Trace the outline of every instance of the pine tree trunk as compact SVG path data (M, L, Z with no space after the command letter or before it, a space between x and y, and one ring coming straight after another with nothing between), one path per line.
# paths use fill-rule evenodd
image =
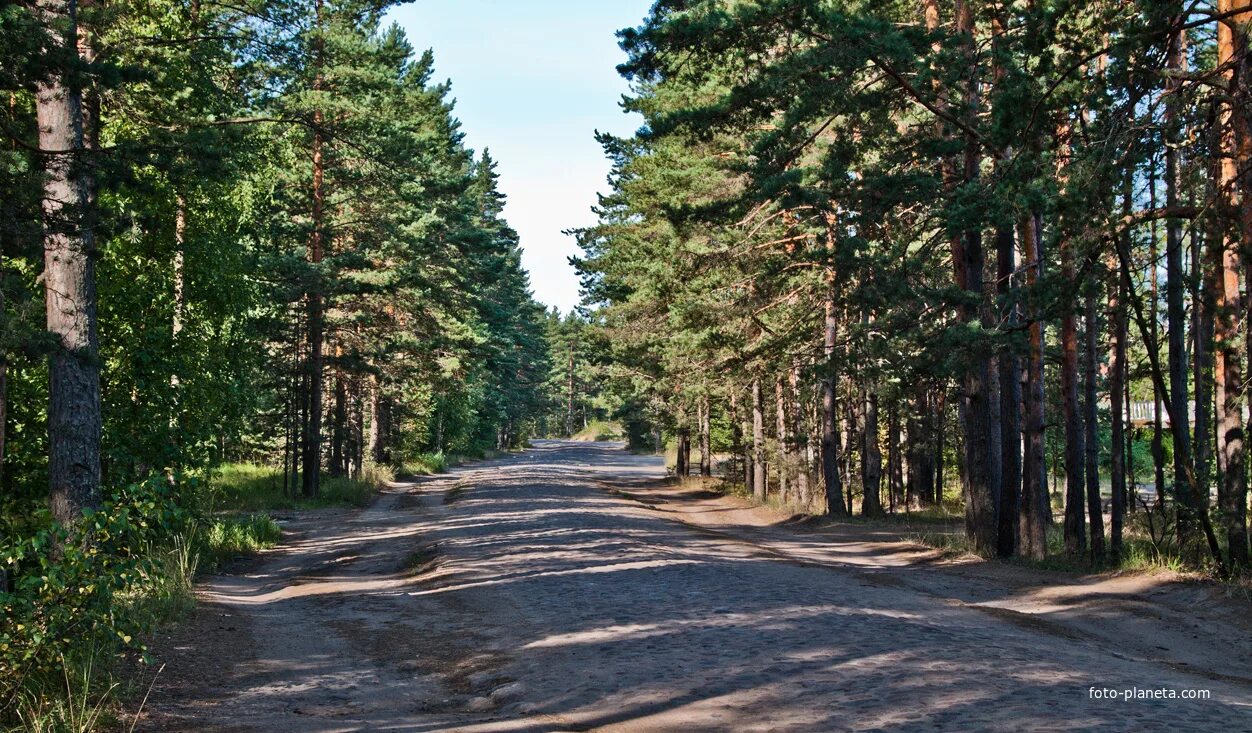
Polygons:
M797 445L798 467L796 474L796 493L798 502L802 505L807 507L810 501L809 476L810 465L809 458L810 445L804 423L804 407L801 393L800 366L798 362L793 362L789 377L792 399L791 407L792 411L793 431Z
M575 370L575 364L574 347L571 345L568 356L567 377L567 408L565 432L567 437L571 436L575 433L574 426Z
M677 443L677 452L675 472L677 477L681 480L687 477L690 472L689 460L690 442L690 429L684 425L678 428Z
M1247 471L1245 449L1245 428L1242 416L1243 398L1243 365L1238 340L1239 318L1248 319L1248 303L1242 302L1239 286L1239 273L1247 267L1241 260L1240 242L1221 235L1214 238L1213 267L1221 272L1220 285L1213 294L1215 312L1218 458L1221 475L1218 500L1221 526L1226 539L1231 567L1248 565L1247 504ZM1240 195L1240 232L1245 244L1252 233L1252 189L1248 180L1249 146L1252 142L1252 127L1240 106L1248 102L1248 29L1252 14L1242 12L1227 23L1218 22L1218 68L1229 68L1233 61L1238 66L1225 74L1230 97L1237 104L1225 104L1221 110L1221 148L1224 153L1218 165L1218 190L1230 206L1235 204L1234 188L1237 184ZM1234 0L1218 0L1218 14L1233 11Z
M999 492L998 456L993 455L999 435L992 436L993 422L991 411L996 399L992 391L991 358L981 347L971 355L964 377L964 422L967 490L966 503L966 531L978 553L994 553L997 543L997 500ZM991 327L984 291L984 251L981 229L972 227L963 234L960 261L964 266L956 273L956 283L977 300L962 307L962 319L967 322L982 320L985 328ZM968 120L976 120L980 103L974 17L971 0L957 0L955 10L955 32L961 39L966 67L963 117ZM964 141L963 180L967 186L978 179L981 156L980 144L974 136L967 134Z
M935 494L934 501L936 506L943 506L944 481L948 471L947 457L943 456L946 449L945 440L948 436L948 425L947 414L948 400L947 385L944 385L944 391L940 391L938 397L935 398Z
M324 319L323 296L319 285L315 285L307 295L307 336L309 352L306 368L308 376L307 397L308 408L304 430L302 492L306 497L316 496L320 489L322 438L322 395L324 379ZM313 116L312 162L313 166L311 220L312 229L308 250L308 261L316 270L324 257L325 216L323 114L319 108ZM317 14L319 29L321 21L321 0L317 2ZM320 89L320 72L314 88ZM319 37L319 60L321 42Z
M732 386L729 390L729 416L731 427L731 449L734 455L743 462L743 471L742 476L746 490L751 494L751 482L749 461L744 443L744 433L739 414L736 389Z
M1097 351L1098 347L1096 297L1094 293L1087 295L1084 331L1085 342L1083 372L1084 380L1084 399L1083 410L1086 492L1090 538L1090 549L1093 560L1101 560L1105 554L1104 537L1103 508L1100 492L1098 465L1099 454L1098 431Z
M1207 511L1207 498L1202 507L1193 492L1182 490L1182 477L1194 467L1183 465L1184 456L1190 455L1190 433L1186 343L1185 339L1186 317L1184 301L1184 277L1181 221L1171 216L1166 221L1166 289L1168 340L1168 364L1171 406L1171 433L1184 442L1186 446L1175 445L1173 456L1174 492L1179 504L1178 529L1180 546L1186 546L1196 535L1196 511ZM1181 32L1173 32L1167 45L1164 141L1166 192L1166 208L1175 210L1178 205L1179 174L1178 153L1180 134L1177 120L1178 74L1181 70L1182 44ZM1181 425L1174 426L1172 421L1179 421Z
M997 553L1001 558L1013 555L1017 546L1022 475L1022 429L1021 406L1022 398L1020 358L1010 349L1002 349L998 356L1000 391L1001 463L1001 486L998 510L998 530ZM1015 242L1012 227L1001 226L996 229L998 292L1002 299L1011 301L1015 296L1015 284L1013 278L1016 268ZM1006 328L1011 330L1020 327L1020 313L1016 304L1010 304L1005 315Z
M351 453L352 465L352 479L361 480L363 472L364 454L364 415L362 381L362 377L358 374L353 377L351 390L352 436L352 449Z
M898 404L895 400L889 402L888 413L887 444L888 450L887 460L889 511L894 515L898 510L902 485L902 464L900 452L900 438Z
M1125 309L1122 302L1120 279L1115 277L1108 283L1109 356L1108 389L1111 411L1110 479L1112 495L1110 525L1110 537L1112 560L1116 562L1121 559L1123 551L1123 529L1127 491L1126 460L1126 433L1124 418L1127 405L1124 399L1127 331ZM1115 261L1109 269L1115 275L1117 270ZM1124 204L1131 204L1128 197Z
M821 454L822 476L827 499L827 514L837 516L846 515L838 466L839 460L835 390L836 378L834 360L837 336L837 319L833 275L828 272L827 295L825 305L823 352L826 362L824 370L825 374L821 382L822 392L821 420L822 426Z
M873 518L882 516L881 494L882 458L879 441L878 410L878 395L872 390L866 390L864 401L865 407L862 440L862 487L863 491L862 516Z
M712 477L712 460L710 426L709 401L707 395L702 395L700 399L699 446L701 455L700 462L700 476L707 477Z
M1077 555L1086 552L1085 518L1084 433L1079 401L1079 353L1075 302L1064 302L1060 330L1061 356L1061 395L1064 424L1064 460L1065 478L1064 539L1067 552ZM1063 283L1071 298L1078 290L1072 241L1066 236L1060 243L1060 253ZM1057 140L1062 162L1058 164L1058 177L1064 185L1071 146L1069 121L1058 123Z
M792 444L788 433L787 402L784 379L781 375L775 378L776 416L776 437L779 448L779 489L781 501L785 503L791 501L791 487L790 474L793 469Z
M56 340L49 364L49 403L48 416L49 456L48 475L53 516L63 524L74 523L85 509L101 506L101 418L94 260L96 249L90 200L92 185L87 167L83 165L84 137L81 92L71 84L71 66L77 59L76 3L50 0L35 5L40 22L64 34L54 39L59 47L51 50L54 58L65 59L62 64L34 85L40 150L45 151L43 208L47 331Z
M370 451L374 464L383 465L390 462L389 442L391 430L390 400L383 394L383 387L381 383L376 383L374 388L370 432Z
M334 384L334 400L332 408L332 432L331 463L330 467L332 476L341 476L345 474L347 466L345 460L345 445L347 438L347 389L342 371L336 370Z
M754 497L757 501L764 502L767 496L768 492L763 406L760 379L756 378L752 383L752 419L753 441L753 487Z
M1039 560L1047 556L1046 528L1051 518L1045 456L1044 322L1040 312L1030 313L1026 388L1024 398L1024 445L1022 495L1019 507L1019 552L1028 558ZM1034 288L1043 276L1043 256L1039 217L1036 212L1022 222L1020 230L1026 266L1025 270L1027 286Z
M1166 492L1163 438L1164 430L1162 416L1161 390L1153 380L1153 431L1151 451L1153 461L1155 490L1157 497L1157 506L1163 508L1165 504ZM1150 226L1149 263L1150 300L1148 314L1150 329L1150 348L1159 348L1159 331L1157 312L1159 300L1157 264L1158 260L1158 236L1155 218ZM1149 166L1148 186L1149 190L1149 208L1156 209L1156 174L1155 163Z
M1072 312L1067 311L1062 317L1061 330L1061 376L1062 408L1064 417L1065 511L1064 535L1066 550L1074 554L1082 554L1086 549L1084 513L1085 500L1084 455L1084 444L1078 396L1078 352L1076 320ZM1067 246L1062 242L1062 251Z

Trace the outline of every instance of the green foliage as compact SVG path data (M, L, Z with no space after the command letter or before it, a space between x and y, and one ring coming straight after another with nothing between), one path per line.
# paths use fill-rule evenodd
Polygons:
M377 483L340 476L325 477L321 492L315 497L306 497L290 491L284 492L282 470L268 466L245 463L225 464L216 470L208 482L208 489L201 501L207 512L259 512L277 510L339 506L363 507L371 501L377 490Z
M64 673L65 661L84 649L112 649L139 645L138 638L150 627L151 617L128 613L127 599L145 594L161 583L158 562L150 551L191 528L193 519L176 505L168 483L160 478L128 487L99 511L88 512L79 526L69 531L42 515L42 530L20 534L5 532L0 540L0 564L10 580L9 592L0 593L0 709L10 709L21 691L46 684Z
M266 514L248 514L233 516L216 517L205 522L195 538L197 564L199 568L210 571L218 569L231 560L243 555L249 555L274 546L281 540L282 531L278 524ZM192 566L192 572L171 573L169 577L194 577L196 566Z
M613 421L601 420L595 420L571 436L573 440L584 441L614 441L621 440L626 436L621 424Z

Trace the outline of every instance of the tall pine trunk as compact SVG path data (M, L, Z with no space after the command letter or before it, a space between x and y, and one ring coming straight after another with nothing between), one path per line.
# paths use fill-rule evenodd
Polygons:
M765 438L761 383L759 378L754 378L751 387L752 396L753 476L753 497L760 502L764 502L768 493L766 461L765 456Z
M826 514L837 516L846 515L849 511L844 504L839 467L839 451L837 431L835 354L838 324L836 310L833 272L828 269L823 336L824 376L821 382L822 393L821 412L821 463L823 484L826 492Z
M1110 463L1111 493L1110 539L1112 559L1116 562L1121 558L1123 550L1123 529L1127 491L1127 438L1124 418L1129 405L1124 398L1127 351L1127 328L1125 307L1121 295L1121 283L1115 261L1108 268L1113 276L1108 283L1108 297L1107 302L1109 341L1108 391L1111 410L1111 430ZM1129 192L1124 199L1123 207L1127 210L1131 203ZM1129 237L1129 231L1119 236Z
M862 489L863 493L862 516L873 518L882 515L881 494L882 458L879 441L878 408L878 396L873 389L867 389L864 398L864 425L862 435Z
M47 330L55 340L49 363L49 404L48 415L49 457L48 475L53 516L65 525L78 519L84 509L101 506L101 418L94 260L96 248L90 201L92 187L84 155L84 131L81 93L73 77L78 64L77 51L76 3L51 1L36 4L37 16L54 34L50 57L56 59L51 71L34 86L40 148L43 153L45 179L43 200L46 310Z
M1218 454L1221 477L1218 500L1221 526L1226 539L1231 566L1248 565L1248 542L1246 521L1247 485L1245 446L1245 428L1242 417L1243 397L1243 364L1238 338L1239 318L1247 319L1248 305L1240 299L1239 276L1245 265L1241 260L1240 241L1226 236L1224 227L1222 236L1214 238L1213 267L1221 272L1220 283L1213 295L1215 314ZM1240 205L1239 233L1246 244L1252 233L1252 186L1248 185L1249 146L1252 142L1252 128L1241 106L1248 101L1248 29L1252 13L1242 13L1218 25L1218 66L1225 69L1228 97L1237 103L1223 105L1221 112L1221 159L1218 165L1218 190L1230 206ZM1230 13L1236 0L1218 0L1218 14ZM1236 185L1241 196L1235 197Z
M1097 560L1102 559L1105 553L1103 511L1099 482L1098 403L1097 367L1098 363L1098 323L1095 293L1089 293L1086 299L1084 323L1084 345L1083 364L1084 392L1083 415L1085 458L1084 462L1091 556Z
M996 505L999 492L999 455L993 455L1000 438L991 434L995 423L990 412L997 399L992 391L991 356L980 343L970 354L963 381L966 482L966 530L977 552L987 554L996 551L998 530ZM962 319L967 322L982 320L985 328L991 326L984 290L984 251L981 228L971 226L962 236L959 268L956 274L956 283L968 293L968 299L962 310ZM957 0L955 11L955 30L963 50L966 77L965 81L963 118L973 126L976 122L980 104L978 69L972 0ZM971 187L978 181L982 147L974 135L967 133L964 140L963 183Z
M314 285L307 295L307 332L308 350L307 365L307 410L303 441L303 458L302 491L305 496L316 496L320 489L322 438L322 395L324 379L324 309L323 296L320 283ZM316 271L324 257L325 220L324 159L324 114L320 107L322 101L317 99L318 108L313 113L311 216L311 231L308 249L308 261ZM315 11L319 35L316 41L316 63L319 68L314 83L315 92L320 91L322 86L321 66L324 43L320 35L322 31L322 0L317 0Z
M1020 357L1011 347L1000 351L998 358L1000 393L1001 463L1000 499L998 509L998 531L997 554L1002 557L1011 556L1016 551L1018 538L1019 508L1022 479L1022 426L1021 405L1022 399ZM1015 301L1015 285L1013 277L1016 270L1016 261L1014 235L1011 226L997 226L996 235L998 292L1002 300L1006 301L1005 323L1007 328L1016 329L1020 322L1020 312Z
M779 487L780 499L785 503L791 501L791 473L794 467L792 451L792 442L789 434L787 412L787 400L784 377L780 374L775 380L776 424L776 437L779 448Z
M1178 530L1180 545L1188 543L1195 535L1196 512L1207 511L1207 495L1202 504L1194 492L1181 490L1182 479L1192 467L1182 463L1190 452L1190 439L1187 356L1185 341L1186 315L1184 301L1184 283L1182 233L1181 220L1172 216L1166 220L1166 308L1168 335L1168 360L1171 430L1176 442L1173 452L1174 492L1179 504ZM1178 76L1182 63L1182 32L1177 31L1170 34L1166 57L1165 146L1166 209L1175 210L1178 205L1179 174L1178 152L1180 133L1177 118ZM1179 439L1188 445L1177 445ZM1182 423L1175 427L1173 420Z
M709 401L707 395L701 395L699 405L699 436L698 440L700 452L700 475L704 477L712 477L712 459L710 426Z
M1086 548L1085 521L1084 434L1079 402L1079 357L1076 311L1077 304L1071 300L1063 304L1060 329L1061 359L1061 394L1064 429L1064 462L1065 478L1064 533L1065 549L1072 554L1082 554ZM1063 282L1069 297L1073 298L1078 291L1072 240L1065 236L1060 243L1060 254ZM1067 119L1058 125L1057 136L1058 147L1061 152L1061 161L1058 165L1058 177L1064 184L1070 151L1070 125Z
M801 391L800 366L798 361L793 363L789 376L792 400L791 406L793 426L792 430L797 444L798 468L796 475L796 493L798 501L807 507L810 499L809 478L810 463L809 458L810 445L804 422L804 409Z
M1045 449L1044 331L1043 313L1031 312L1028 332L1029 350L1027 365L1026 391L1024 397L1024 440L1022 496L1019 508L1019 552L1027 557L1038 560L1047 556L1046 528L1052 518L1048 493ZM1033 213L1022 222L1020 229L1026 266L1027 287L1036 287L1043 276L1043 257L1039 215Z

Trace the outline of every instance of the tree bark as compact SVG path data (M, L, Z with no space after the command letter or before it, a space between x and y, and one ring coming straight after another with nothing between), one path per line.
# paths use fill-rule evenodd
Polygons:
M57 61L50 73L35 84L36 111L45 177L43 200L46 310L47 330L56 339L49 366L49 410L48 415L50 500L54 517L63 524L74 523L85 509L101 506L101 419L95 269L96 247L90 200L92 186L84 159L84 131L81 93L73 78L77 61L76 3L47 0L36 5L37 16L48 27L62 32L49 52Z
M1033 312L1030 316L1028 338L1027 379L1025 396L1023 478L1022 495L1019 507L1019 552L1032 559L1042 560L1047 554L1046 528L1050 521L1050 512L1045 455L1044 324L1041 313ZM1043 257L1039 215L1033 213L1022 222L1020 230L1026 264L1025 272L1027 287L1035 288L1043 275Z
M862 482L863 498L861 515L873 519L882 515L881 492L882 458L879 441L878 408L878 396L874 390L867 388L864 399L864 426L862 436Z
M835 393L837 376L834 363L838 324L836 311L833 273L827 272L827 295L825 305L823 339L823 351L825 359L824 376L821 383L822 391L822 407L821 414L822 432L821 447L822 477L827 499L826 511L828 515L841 516L849 513L844 504L839 467L839 453Z
M760 379L755 377L752 382L752 421L753 443L753 494L755 499L760 502L764 502L768 492L765 452L764 420Z
M1127 351L1127 329L1125 308L1121 296L1121 280L1115 276L1118 272L1115 259L1108 268L1113 277L1108 284L1109 364L1108 391L1111 409L1111 436L1110 457L1111 493L1110 539L1112 559L1116 562L1123 556L1123 527L1127 494L1126 457L1126 435L1124 416L1127 404L1124 398ZM1129 191L1123 201L1124 208L1131 206L1132 198ZM1128 231L1123 237L1130 237Z
M998 530L996 502L999 492L998 456L992 456L998 436L992 437L993 421L991 411L995 399L992 393L991 357L981 345L969 357L963 387L967 493L966 500L966 530L977 553L986 554L996 551ZM981 228L974 227L966 230L963 236L956 281L969 295L969 300L962 309L962 319L967 322L982 320L985 328L991 327L984 289L984 251ZM964 118L976 120L980 105L979 85L973 8L971 0L957 0L955 11L955 30L962 46L967 75L964 94ZM978 180L982 148L976 137L967 133L964 142L963 182L967 187Z
M784 376L780 375L775 378L776 416L776 436L779 448L779 485L780 499L785 503L791 501L791 473L794 467L792 448L792 443L788 428L787 401Z
M1084 330L1085 342L1083 371L1084 375L1084 396L1083 413L1085 456L1085 476L1091 554L1094 560L1101 560L1105 553L1103 511L1098 472L1099 447L1098 442L1098 391L1097 376L1098 322L1096 308L1096 294L1087 295Z
M306 366L308 382L307 402L308 406L303 439L303 455L302 492L307 497L317 496L320 489L322 438L322 393L324 381L324 307L320 282L313 286L307 295L307 324L308 358ZM308 249L308 262L317 270L324 257L325 217L323 113L320 98L313 114L311 216L311 231ZM319 67L314 84L314 91L320 91L322 84L321 71L323 44L320 34L316 42L316 63ZM316 23L321 34L322 0L316 0Z
M1226 538L1231 566L1246 566L1248 562L1248 542L1246 518L1247 486L1244 425L1242 416L1243 366L1238 340L1239 320L1248 318L1248 303L1242 301L1239 286L1239 273L1247 267L1241 260L1239 240L1226 236L1224 227L1222 236L1214 238L1213 267L1221 272L1220 285L1214 293L1218 411L1217 431L1219 466L1222 475L1218 500L1221 526ZM1248 101L1248 28L1252 13L1241 13L1218 25L1218 67L1225 69L1224 80L1228 85L1228 98L1237 102L1221 106L1221 147L1223 154L1218 165L1218 193L1231 205L1238 204L1240 213L1239 231L1245 245L1252 240L1252 192L1247 171L1252 128L1241 106ZM1218 14L1233 11L1234 0L1218 0Z
M1168 365L1171 403L1171 421L1180 420L1181 432L1171 424L1171 433L1185 442L1187 446L1176 446L1173 455L1174 492L1179 504L1178 527L1180 546L1184 546L1195 537L1196 511L1207 511L1207 493L1202 506L1193 492L1179 490L1178 483L1190 467L1182 464L1183 457L1191 453L1189 446L1191 440L1188 409L1189 404L1185 336L1186 315L1184 301L1184 277L1181 221L1175 217L1165 219L1166 237L1166 302L1168 337ZM1166 89L1164 108L1166 207L1174 211L1178 205L1179 175L1178 152L1180 136L1177 114L1179 73L1182 62L1182 33L1178 31L1170 34L1166 52Z
M700 476L707 477L712 477L712 460L710 426L709 401L707 395L702 395L700 399L699 438L699 447L701 455L700 462Z
M1013 555L1017 547L1022 474L1022 427L1021 404L1022 399L1020 357L1011 348L1001 349L998 358L1000 393L1001 469L1000 499L998 509L998 530L997 553L1001 558ZM1006 301L1005 326L1012 331L1020 325L1020 311L1014 301L1016 288L1013 278L1017 265L1013 232L1010 226L1001 226L996 229L998 293Z
M796 492L798 500L801 504L807 506L810 500L809 477L809 451L810 445L804 423L804 407L801 393L800 366L798 362L794 362L790 371L790 379L791 395L793 400L791 404L793 425L793 433L797 442L798 468L796 475Z

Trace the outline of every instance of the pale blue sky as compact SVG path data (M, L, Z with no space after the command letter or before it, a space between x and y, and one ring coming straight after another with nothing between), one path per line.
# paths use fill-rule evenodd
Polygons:
M519 234L536 299L567 312L578 303L578 280L565 259L578 251L573 239L560 231L593 223L596 192L604 190L609 165L592 136L597 129L618 134L630 134L640 125L640 118L623 114L618 104L627 87L614 68L624 59L614 34L621 28L640 24L652 0L418 0L393 10L390 16L402 26L416 49L433 48L437 80L451 79L457 113L470 146L479 151L488 147L498 164L503 192L509 197L505 215Z

